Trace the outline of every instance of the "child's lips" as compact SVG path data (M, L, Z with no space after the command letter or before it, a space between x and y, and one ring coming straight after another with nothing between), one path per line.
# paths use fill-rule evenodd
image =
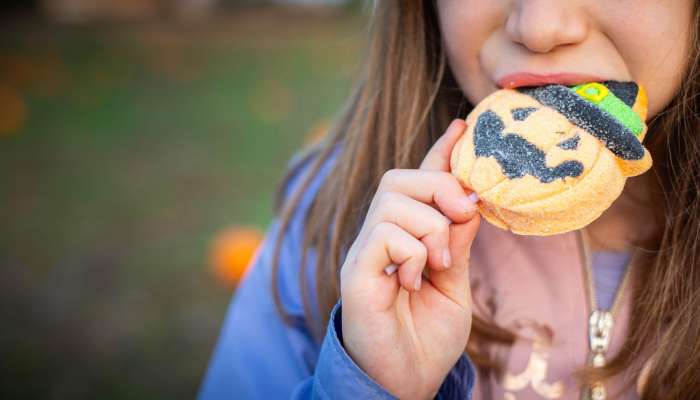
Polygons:
M507 75L497 80L497 83L500 88L507 89L529 86L540 86L548 84L560 84L570 86L588 82L598 82L607 80L599 76L587 74L569 73L541 74L523 72L520 72Z

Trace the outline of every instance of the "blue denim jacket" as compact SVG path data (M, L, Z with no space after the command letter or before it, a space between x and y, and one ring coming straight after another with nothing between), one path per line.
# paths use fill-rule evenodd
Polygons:
M271 261L279 222L276 217L269 226L264 240L246 276L233 297L207 371L198 395L200 400L227 399L390 399L396 398L357 366L343 348L341 322L341 301L332 310L325 336L320 344L315 340L305 322L299 277L303 232L304 216L314 197L331 168L338 153L337 147L331 158L326 162L305 193L300 204L282 241L279 276L276 282L284 308L293 317L290 325L284 324L276 310L271 290ZM439 390L437 399L470 399L476 375L472 362L464 354L454 366ZM311 164L310 160L295 158L289 163L297 169L285 191L285 197L291 194L302 181ZM306 274L309 289L315 287L315 271L310 266ZM310 250L307 261L309 266L315 265L315 253ZM317 304L315 294L311 292L312 309Z

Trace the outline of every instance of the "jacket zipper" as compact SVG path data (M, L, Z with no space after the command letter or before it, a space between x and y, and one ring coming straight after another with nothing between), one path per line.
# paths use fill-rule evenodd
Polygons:
M588 363L596 367L603 367L607 362L605 355L610 345L616 315L620 306L624 291L625 292L631 269L628 264L621 283L616 292L611 309L600 309L597 304L593 279L590 251L587 234L583 229L576 230L583 280L584 290L587 300L589 350ZM585 388L581 391L581 399L592 400L606 400L607 392L603 382L596 382L591 387Z

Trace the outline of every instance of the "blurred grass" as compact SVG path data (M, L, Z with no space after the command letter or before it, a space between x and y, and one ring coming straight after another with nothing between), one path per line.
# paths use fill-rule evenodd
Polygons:
M283 13L270 8L222 15L202 26L178 26L162 22L125 26L59 27L36 21L20 21L0 34L0 121L0 198L0 311L4 321L0 336L0 398L193 398L212 350L232 292L214 279L207 264L208 247L216 233L229 225L255 225L265 230L272 215L272 194L291 155L300 148L312 127L331 117L347 94L363 38L362 18L356 12L322 17Z

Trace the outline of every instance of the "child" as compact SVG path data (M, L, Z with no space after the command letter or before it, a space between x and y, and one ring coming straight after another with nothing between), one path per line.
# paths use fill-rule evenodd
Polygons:
M698 5L692 0L570 0L439 0L422 2L376 1L372 15L370 43L354 92L325 142L294 160L278 196L277 215L249 274L236 293L200 393L200 398L384 398L567 399L589 398L700 399L700 254L700 173L700 57ZM602 216L582 230L544 237L519 236L487 224L476 211L477 197L462 188L449 171L449 154L465 128L464 118L473 105L498 88L557 83L572 85L592 80L635 80L646 87L649 98L650 129L645 142L654 160L653 170L627 181L624 192Z

